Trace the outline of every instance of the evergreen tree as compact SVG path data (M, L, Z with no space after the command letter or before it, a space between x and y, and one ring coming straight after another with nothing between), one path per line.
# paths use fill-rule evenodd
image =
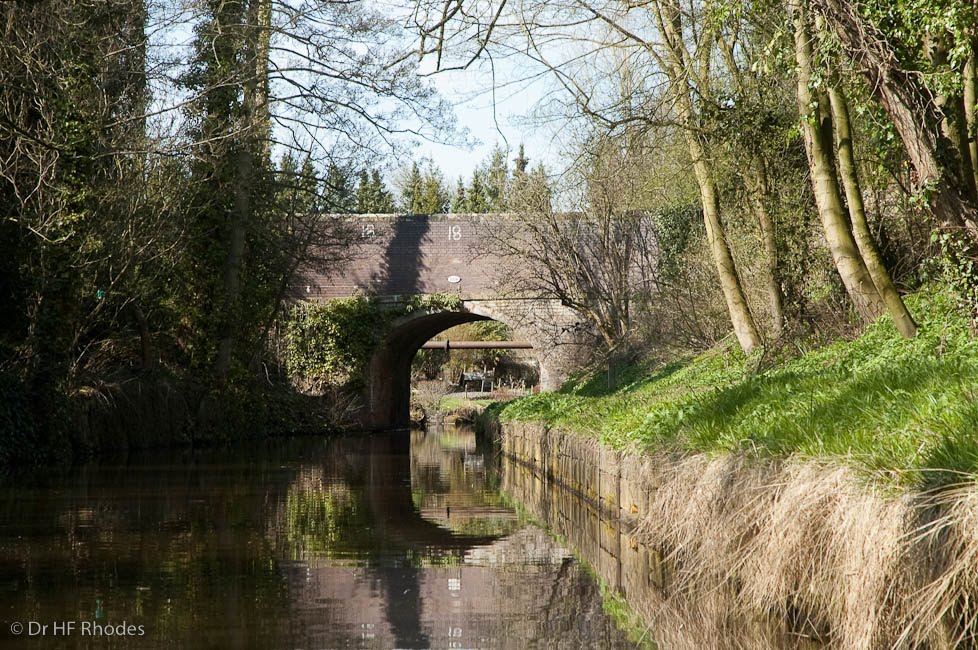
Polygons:
M394 212L395 208L391 193L385 187L379 171L375 169L371 170L363 169L358 176L358 184L356 194L356 211L360 214L380 214Z
M442 173L430 162L423 176L421 190L421 202L419 206L421 213L430 214L444 213L448 210L450 199L449 193L445 185Z
M330 163L328 167L323 189L324 204L325 210L332 213L345 214L352 213L356 206L357 199L351 187L348 173L337 165Z
M509 181L509 171L505 153L502 148L497 145L489 156L489 160L485 164L485 173L487 212L500 212L505 209L507 188Z
M404 211L410 213L422 213L425 211L420 207L422 202L421 198L423 181L420 168L417 162L412 162L411 168L404 179L401 184L401 206Z
M525 156L524 145L520 144L517 156L514 160L514 170L505 196L504 209L509 210L514 209L514 205L519 202L519 198L524 192L529 181L529 177L527 171L529 163L529 159Z
M514 174L525 174L528 166L529 160L525 155L524 146L521 142L519 146L517 157L514 160Z
M457 180L456 188L451 207L451 212L456 214L468 212L467 197L464 182L461 176Z
M394 212L396 208L394 203L393 196L386 187L381 177L379 170L375 169L371 171L371 182L373 189L374 203L372 207L373 212L385 214Z
M450 196L444 182L444 178L441 172L431 160L426 160L423 173L417 162L413 162L411 168L400 182L402 207L406 212L414 214L430 214L443 213L449 208Z
M369 173L366 169L361 169L358 173L357 187L356 192L356 212L359 214L367 214L371 213L370 207L373 205L374 201Z
M490 206L487 184L485 178L485 171L481 168L476 168L473 172L467 192L467 212L476 213L485 213L489 212Z

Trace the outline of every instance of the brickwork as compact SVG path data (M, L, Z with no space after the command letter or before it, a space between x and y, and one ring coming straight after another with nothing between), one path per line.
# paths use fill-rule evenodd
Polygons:
M313 299L331 299L369 292L379 295L400 295L424 293L457 293L466 297L491 297L497 294L495 287L501 270L500 260L490 253L491 241L487 235L503 221L514 219L505 215L460 214L456 215L359 215L347 218L354 227L356 249L348 262L324 274L313 267L301 270L292 286L293 295L304 295ZM449 282L453 275L459 282Z
M395 324L371 361L363 425L377 430L408 425L411 361L419 347L438 333L458 324L491 318L509 325L515 339L529 341L540 365L542 390L555 390L588 358L589 350L584 324L576 313L552 299L501 295L499 281L520 271L491 253L493 234L511 228L514 217L506 215L359 215L348 218L358 234L357 248L347 263L327 272L319 272L313 264L297 273L290 292L297 299L326 300L366 293L381 296L403 296L416 294L457 293L463 300L461 308L454 312L415 313Z

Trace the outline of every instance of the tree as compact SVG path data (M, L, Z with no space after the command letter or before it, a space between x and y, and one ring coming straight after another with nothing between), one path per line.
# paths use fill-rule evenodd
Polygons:
M255 252L279 230L276 207L270 199L272 117L278 123L299 126L311 141L286 143L304 149L307 156L328 158L321 200L325 210L347 212L354 208L347 174L353 160L380 142L388 142L404 108L423 119L438 120L444 107L416 76L408 73L413 64L399 61L394 46L378 46L363 54L346 46L353 41L388 44L394 23L363 7L329 3L298 5L274 4L267 0L215 0L204 5L204 17L197 27L196 55L184 80L194 96L188 104L196 149L193 170L198 192L189 213L197 215L194 241L199 253L191 257L186 275L187 302L193 306L192 330L194 367L202 370L212 363L214 386L223 387L235 362L241 370L254 358L255 332L263 328L257 320L269 312L262 303L278 295L279 278ZM384 201L379 190L375 200Z
M716 36L715 29L708 23L692 29L696 50L690 53L686 48L687 36L678 2L664 0L654 5L658 26L665 38L665 54L661 58L675 98L679 123L683 127L693 164L694 172L699 185L707 235L735 333L745 354L762 344L761 337L749 307L737 268L724 232L715 177L702 134L697 127L698 120L694 106L694 96L712 96L709 64Z
M423 161L425 166L423 172L418 162L412 162L411 166L402 175L398 183L400 189L402 209L411 214L433 214L442 213L448 210L450 200L448 191L445 185L442 173L431 160Z
M507 194L506 209L513 209L514 198L523 192L527 181L527 171L529 164L529 159L525 156L524 145L520 143L517 156L514 160L514 168L510 184L509 190Z
M395 207L391 193L386 188L380 174L379 170L375 169L370 170L362 169L358 176L358 183L356 193L356 212L362 214L381 214L394 212Z
M335 164L330 163L327 168L326 176L324 180L325 208L328 212L346 214L353 212L356 198L351 187L348 173Z
M977 168L978 160L970 155L976 132L969 131L966 148L950 140L940 127L947 117L935 101L931 101L933 90L926 87L918 73L921 42L952 37L963 52L960 68L966 93L973 95L976 45L974 38L974 5L938 2L917 4L892 11L882 4L870 3L862 14L857 6L837 0L812 0L813 7L817 10L866 81L874 97L885 109L904 145L909 160L916 172L919 191L942 228L953 237L963 236L964 244L957 252L958 256L972 257L978 242L978 207L968 186L977 182L961 173L966 166L958 163L965 155L969 156L972 171ZM963 108L966 125L969 113L974 124L974 104ZM942 32L926 34L927 27L935 25L944 28ZM970 290L974 290L975 278L970 278Z
M457 180L455 193L452 200L451 209L451 213L464 213L468 211L468 202L466 189L461 175Z
M506 208L507 196L509 188L510 176L505 152L497 145L490 154L485 164L485 172L484 177L486 181L485 193L487 204L487 212L503 212Z
M916 324L896 288L869 227L853 147L853 137L848 102L837 80L829 88L828 94L836 137L836 159L846 198L851 226L856 243L871 279L884 302L898 330L906 338L912 338L916 332Z
M322 173L328 160L345 171L404 146L407 133L451 140L447 106L415 72L397 21L360 3L279 3L268 0L196 0L190 3L150 3L143 0L64 2L43 0L0 5L0 242L5 252L0 264L0 379L15 381L29 398L39 440L3 448L40 452L64 435L65 400L84 384L106 378L120 378L160 364L168 367L167 381L186 381L188 395L200 395L199 387L240 389L252 383L263 346L300 263L314 257L325 265L347 253L348 235L336 222L317 218L325 203ZM377 173L373 175L378 204L391 203ZM274 166L270 152L287 151L292 157Z
M865 321L872 322L884 312L885 305L865 266L851 231L841 194L832 156L832 124L828 97L822 92L812 93L813 58L810 29L807 16L799 0L792 0L796 62L798 67L797 88L797 101L808 156L816 202L831 253L850 298Z
M171 244L175 231L167 221L171 214L162 197L153 195L163 166L140 153L146 150L143 115L147 101L145 70L145 11L140 1L85 5L53 3L6 4L0 12L5 28L0 53L0 67L5 79L0 98L0 235L6 245L2 269L6 318L2 329L5 362L20 372L39 394L48 394L80 375L83 367L103 341L108 327L131 327L146 307L145 281L155 272L143 266Z
M530 173L519 194L512 198L516 219L500 222L488 236L493 253L509 260L512 267L523 271L506 275L503 289L514 294L552 297L581 314L600 338L604 351L610 354L627 353L634 333L634 305L648 295L651 285L645 281L654 273L651 252L655 250L650 215L632 209L637 189L629 180L636 178L622 166L627 164L614 142L606 141L593 146L594 153L575 167L572 183L587 187L577 212L556 213L551 206L551 193L544 168L540 165Z
M126 0L110 3L5 3L0 10L0 76L4 81L0 88L0 244L5 252L0 267L0 305L6 315L0 323L0 373L6 383L20 384L26 397L29 430L2 430L5 461L40 461L48 452L60 453L69 427L65 402L72 389L113 368L146 368L156 363L158 330L172 322L166 281L172 277L174 260L181 252L179 212L174 199L186 179L186 169L172 158L154 154L147 131L146 107L149 101L146 61L147 13L142 1Z
M485 171L481 167L474 169L466 192L466 207L465 212L473 213L477 214L489 212L491 203L489 197L489 192L485 175Z
M677 1L659 0L635 8L597 1L570 5L534 4L534 9L514 17L519 33L526 40L525 53L548 69L573 99L574 110L611 131L641 123L651 126L667 121L680 124L686 134L695 176L699 184L707 235L733 328L742 348L748 353L762 343L727 237L721 214L720 198L709 150L708 136L701 129L701 104L707 104L713 99L712 63L715 57L716 23L707 14L684 16ZM440 65L447 50L453 46L461 49L462 66L481 55L495 34L502 40L506 22L499 18L505 3L490 11L459 14L445 3L443 17L456 17L455 30L446 30L447 20L438 20L433 10L426 14L433 19L422 28ZM595 75L596 61L610 51L616 69L627 70L627 76L612 77L624 83L613 89ZM636 70L647 70L649 76L665 77L668 81L665 94L655 84L644 84ZM581 30L589 29L600 38L576 38L564 28L571 21ZM563 63L550 62L551 55L563 57ZM530 22L520 22L520 16L533 16ZM461 40L475 35L463 45Z
M854 304L867 322L874 320L885 310L889 310L899 331L908 338L915 334L916 326L891 279L868 226L853 148L853 138L848 102L842 88L835 61L823 61L819 76L827 82L822 84L827 90L816 88L813 79L817 65L812 46L811 26L802 2L792 2L791 7L795 29L795 55L798 68L798 104L817 205L836 266ZM845 191L845 205L842 200L843 187Z
M198 95L188 106L188 117L194 121L194 137L198 144L194 172L196 191L191 210L194 215L194 242L200 253L189 260L191 268L187 278L199 318L207 320L199 325L197 368L213 367L213 379L220 388L226 384L239 338L254 325L245 310L248 290L256 287L248 282L247 243L254 236L270 164L268 149L270 125L268 94L269 41L271 25L271 7L268 0L253 0L249 3L214 0L206 5L206 19L196 27L196 57L183 82Z
M750 197L749 203L757 221L767 269L767 295L772 324L771 332L774 338L780 337L787 319L778 246L777 229L771 207L774 202L769 159L777 155L771 144L771 140L784 142L788 137L781 111L776 108L781 103L771 101L777 94L777 80L771 75L763 73L760 58L753 43L745 42L740 33L749 28L761 32L769 42L772 37L756 15L754 21L733 17L717 36L717 46L729 77L731 95L737 99L727 99L717 112L717 129L723 133L723 139L745 154L748 163L741 172L742 182ZM775 22L781 24L780 16L775 16Z

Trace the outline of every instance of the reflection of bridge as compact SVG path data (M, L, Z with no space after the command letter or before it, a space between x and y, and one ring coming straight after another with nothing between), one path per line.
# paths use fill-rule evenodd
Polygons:
M523 271L512 267L513 262L492 254L492 237L513 229L514 217L503 215L359 215L351 218L359 238L358 252L346 266L321 274L313 264L299 272L292 283L292 296L307 300L326 300L366 293L384 298L443 293L456 295L462 299L459 309L415 312L396 322L371 359L366 399L368 407L363 424L377 429L407 426L409 419L410 364L417 350L436 334L458 324L489 319L508 324L517 340L530 343L541 370L541 387L545 390L557 389L584 356L580 333L584 327L578 315L554 299L510 295L500 288L504 281Z
M286 574L291 602L289 628L301 630L304 643L310 647L411 648L526 648L530 647L621 648L629 646L601 611L599 590L572 556L538 528L518 521L510 509L492 506L495 500L485 474L462 464L466 455L483 457L492 452L476 453L476 439L463 449L446 449L435 435L397 435L353 437L333 442L334 458L343 458L342 471L320 476L326 484L343 475L346 484L361 496L358 511L364 517L353 522L338 518L339 540L356 540L355 549L330 549L320 554L298 553L302 560L291 564ZM448 529L447 524L469 513L471 520L507 523L494 534L457 534ZM451 515L442 515L451 504Z

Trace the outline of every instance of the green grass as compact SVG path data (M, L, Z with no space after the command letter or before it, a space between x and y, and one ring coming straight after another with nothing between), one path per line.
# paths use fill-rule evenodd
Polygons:
M500 410L502 420L542 420L567 430L595 436L615 448L711 453L738 452L761 457L797 456L840 459L869 474L900 485L931 487L975 479L978 469L978 343L970 335L968 315L957 306L950 290L931 288L908 298L908 305L920 325L918 336L909 342L900 337L888 317L879 320L854 341L841 341L809 351L764 372L750 372L757 360L745 358L731 341L700 356L651 368L634 367L631 382L612 392L602 388L603 377L566 387L562 392L536 395L511 402Z
M615 622L616 626L626 634L629 640L637 650L657 650L657 647L649 633L649 628L638 613L634 610L625 597L609 587L605 581L598 579L602 600L602 609Z
M465 410L480 410L493 402L491 399L467 399L463 397L452 396L450 397L442 397L439 402L438 407L438 411L445 413L453 413Z

